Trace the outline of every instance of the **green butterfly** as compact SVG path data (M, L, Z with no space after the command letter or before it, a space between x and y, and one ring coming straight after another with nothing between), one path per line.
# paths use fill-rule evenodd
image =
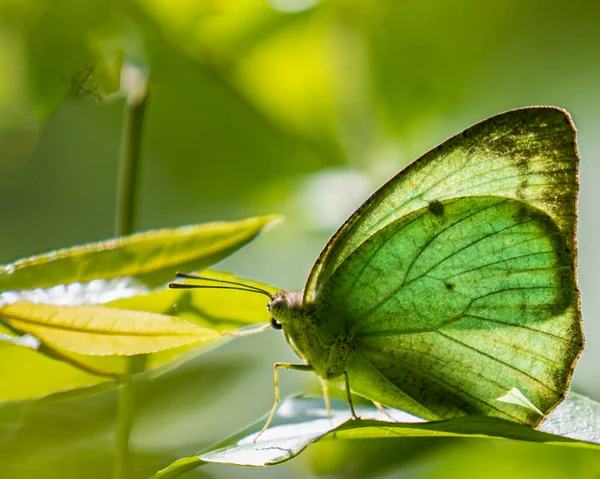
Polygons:
M350 390L373 401L433 420L471 414L482 414L534 426L563 399L583 343L576 273L575 223L577 218L578 164L574 126L567 111L552 107L534 107L511 111L486 119L441 144L404 169L369 198L334 235L316 261L303 292L278 292L268 305L272 318L270 326L282 330L287 341L304 364L275 364L276 402L265 427L269 424L279 400L277 369L281 368L313 371L324 381L344 376L350 407L355 417Z

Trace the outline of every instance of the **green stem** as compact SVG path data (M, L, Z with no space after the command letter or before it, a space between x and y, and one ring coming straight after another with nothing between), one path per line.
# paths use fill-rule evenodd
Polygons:
M130 477L129 458L129 446L131 431L133 426L135 415L135 407L137 391L135 375L145 369L146 361L146 356L142 355L129 358L128 367L128 375L122 385L120 390L117 421L117 429L115 441L115 453L113 475L113 479L126 479Z
M117 200L116 223L116 236L122 236L129 235L135 232L137 220L140 176L141 150L143 126L148 97L147 91L143 94L127 100L126 111L120 167L120 174Z
M141 154L142 136L148 95L145 85L140 91L130 94L127 100L118 190L116 220L116 236L122 236L132 234L136 230L139 193ZM127 374L121 386L119 396L113 479L126 479L129 475L129 448L130 438L135 416L136 391L135 374L144 371L146 364L146 355L128 357Z

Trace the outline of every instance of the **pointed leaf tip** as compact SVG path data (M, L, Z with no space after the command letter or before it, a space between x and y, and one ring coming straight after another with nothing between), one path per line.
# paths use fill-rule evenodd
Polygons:
M136 276L149 286L157 286L169 280L176 269L203 269L223 259L254 239L267 225L272 226L280 216L269 215L228 222L217 222L183 226L177 228L152 230L123 237L71 247L21 259L11 264L0 266L0 291L44 288L77 282L84 283L97 279L109 279L126 276Z

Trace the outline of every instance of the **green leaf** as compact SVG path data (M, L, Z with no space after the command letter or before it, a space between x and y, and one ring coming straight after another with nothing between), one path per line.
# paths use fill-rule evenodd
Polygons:
M30 333L50 345L59 347L65 350L88 355L132 355L145 354L191 344L198 345L215 339L221 335L213 330L199 327L195 324L164 315L98 306L61 306L23 302L18 302L0 307L0 314L5 322L19 332Z
M261 296L233 290L192 290L158 289L151 292L113 301L104 305L113 308L142 311L173 316L214 332L212 339L164 350L147 355L145 375L152 377L165 373L194 358L209 351L231 339L216 334L223 330L237 329L246 325L268 322L269 315L265 307L265 299ZM108 378L91 374L77 368L66 362L57 360L34 351L27 347L15 345L16 338L10 336L10 342L0 342L0 375L3 379L0 388L0 402L38 398L61 392L56 399L92 394L100 388L111 388L117 385ZM123 374L126 370L126 356L89 356L76 353L67 353L70 358L111 374ZM277 288L230 274L205 270L200 273L204 276L242 282L274 292ZM22 372L26 368L29 380L23 381ZM14 335L14 331L3 330L0 322L0 332Z
M171 315L194 322L206 328L235 329L251 324L269 321L269 316L266 309L267 301L264 296L236 290L225 290L165 289L161 288L150 292L112 301L105 305L111 307ZM274 294L279 290L271 285L246 278L241 278L233 274L211 270L203 270L198 273L199 276L222 280L239 282L262 289Z
M112 307L170 315L215 331L233 330L250 325L268 322L270 317L266 307L268 301L261 295L234 290L209 290L159 289L146 294L116 300L107 304ZM163 351L150 355L147 362L148 369L158 368L154 373L162 373L171 369L180 363L207 351L209 345L205 342L204 347L186 346ZM201 276L224 280L241 282L275 293L278 289L270 285L231 274L209 270L199 272ZM219 337L213 347L232 338L229 337Z
M279 464L295 457L309 445L323 438L330 439L412 437L461 437L516 440L572 447L588 448L600 450L600 404L572 392L536 429L500 419L477 415L457 417L450 420L427 422L398 410L388 409L389 418L373 406L356 408L361 420L352 420L346 403L340 400L332 400L332 420L328 419L322 399L301 397L288 398L281 403L269 428L257 439L258 434L265 422L266 416L243 430L195 455L182 458L155 474L152 479L171 478L205 463L216 463L260 467ZM389 422L392 418L399 422Z
M0 403L37 399L56 393L65 393L69 391L77 391L83 395L88 395L101 389L117 387L117 383L107 376L99 376L75 367L70 364L39 353L29 348L3 342L0 346L0 375L2 379L0 386ZM112 369L116 370L119 364L123 365L120 369L124 370L124 363L125 357L113 357L115 360ZM108 358L103 358L106 364Z
M157 286L171 279L176 269L202 269L221 260L254 239L266 225L272 222L277 216L264 216L232 222L216 222L170 229L153 230L125 237L68 248L22 259L10 264L0 267L0 290L17 290L48 287L76 282L86 282L98 279L108 279L125 276L136 276L149 286Z

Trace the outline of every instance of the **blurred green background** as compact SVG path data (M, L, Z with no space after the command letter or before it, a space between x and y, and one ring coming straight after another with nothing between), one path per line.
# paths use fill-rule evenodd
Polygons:
M596 291L600 260L598 215L600 167L596 153L600 148L600 5L596 1L520 0L477 1L329 0L0 0L0 208L3 230L0 240L0 262L70 245L108 238L114 234L115 196L124 100L117 92L121 61L139 66L148 73L151 91L143 147L143 170L139 230L270 213L284 213L287 220L218 267L290 289L301 288L320 249L345 218L382 183L410 161L454 133L490 115L519 106L549 104L569 109L579 130L581 189L579 230L580 264L579 271L587 346L572 383L578 391L600 400L597 365L600 360L600 296ZM274 331L232 342L144 386L132 445L135 461L132 477L145 478L180 456L194 452L248 424L272 406L272 363L295 360L282 336ZM600 478L600 455L596 452L516 443L470 440L392 439L379 441L323 442L289 463L266 471L210 465L189 473L188 477L497 477ZM110 476L117 394L113 392L65 403L50 399L0 406L0 478L104 478ZM299 373L282 373L282 393L319 392L316 379Z

